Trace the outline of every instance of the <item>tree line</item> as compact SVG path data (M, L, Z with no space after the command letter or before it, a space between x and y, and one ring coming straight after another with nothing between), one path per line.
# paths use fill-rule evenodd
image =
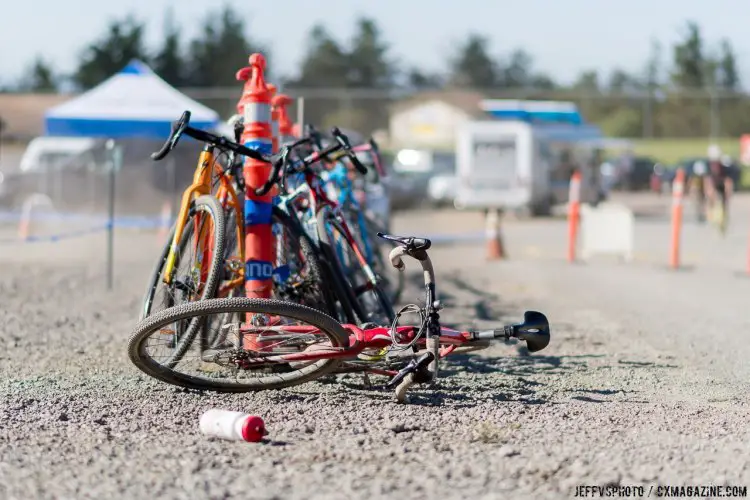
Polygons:
M76 68L68 75L63 75L42 57L36 57L18 84L6 90L56 92L61 81L67 81L81 91L91 88L121 69L133 58L142 59L171 85L184 88L232 87L237 85L234 75L237 69L246 65L249 53L260 51L268 56L271 80L282 83L287 89L383 89L383 99L357 100L356 106L342 98L334 103L313 103L305 108L315 116L320 115L324 125L330 122L371 130L386 125L389 93L395 88L405 91L452 89L462 90L475 89L491 97L520 97L573 100L578 103L584 116L612 135L625 136L681 137L713 135L735 136L750 129L750 102L742 93L736 55L730 40L722 39L715 46L705 40L697 23L687 22L680 40L666 51L658 42L652 42L651 52L640 71L615 70L608 74L584 67L575 82L563 84L535 65L533 56L519 47L499 57L494 54L487 36L470 32L439 71L410 66L400 62L375 21L367 17L359 18L353 38L344 43L322 25L313 26L308 35L297 75L279 75L274 72L272 50L266 42L247 36L247 17L226 5L207 15L197 37L184 43L181 27L173 24L171 12L167 12L163 38L159 47L146 47L145 24L132 14L111 21L102 34L83 48Z

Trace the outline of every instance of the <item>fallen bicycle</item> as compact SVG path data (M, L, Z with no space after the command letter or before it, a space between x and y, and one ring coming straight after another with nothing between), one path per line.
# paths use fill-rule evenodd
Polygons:
M358 371L391 377L386 387L395 388L397 401L405 402L408 388L414 384L434 382L439 374L439 360L459 350L485 348L494 340L507 340L514 338L525 341L530 353L546 348L550 339L549 322L541 312L526 311L523 322L485 331L460 331L441 327L433 266L427 252L431 245L430 239L392 236L379 233L380 237L398 244L389 254L392 266L404 270L403 256L407 255L419 261L423 269L426 300L424 306L406 306L424 318L419 326L386 326L341 324L323 312L298 304L270 299L255 299L239 297L202 300L173 307L147 317L139 322L129 342L129 358L140 370L161 381L187 388L228 392L244 392L289 387L310 381L335 371ZM402 367L391 370L384 355L389 351L408 351L407 355L398 357ZM186 347L179 337L196 322L203 325ZM178 347L183 352L176 361L173 351ZM162 346L166 351L160 356L154 352Z

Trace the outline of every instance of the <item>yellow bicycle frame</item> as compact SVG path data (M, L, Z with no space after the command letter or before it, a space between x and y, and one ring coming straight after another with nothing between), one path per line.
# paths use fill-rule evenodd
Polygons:
M235 210L235 224L240 255L238 257L240 262L244 262L244 226L243 213L236 192L223 169L215 162L214 147L207 145L200 153L192 184L183 193L177 218L175 232L171 242L163 275L163 282L169 285L172 281L179 243L182 237L185 226L187 222L191 203L198 196L211 194L212 184L212 172L216 173L220 183L216 196L224 208L227 204ZM209 248L209 239L210 233L205 233L205 227L198 236L199 251L206 252ZM240 267L237 274L241 275L223 287L231 289L244 282L244 267Z

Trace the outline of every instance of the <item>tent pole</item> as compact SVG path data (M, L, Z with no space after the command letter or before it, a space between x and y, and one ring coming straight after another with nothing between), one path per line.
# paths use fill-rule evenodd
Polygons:
M304 127L304 97L297 97L297 122L300 133L300 137L303 133Z
M107 290L112 290L113 286L113 271L114 237L115 191L116 172L119 168L119 163L121 159L121 150L119 146L115 146L114 140L110 139L106 144L109 159L108 180L108 211L107 234L106 281Z

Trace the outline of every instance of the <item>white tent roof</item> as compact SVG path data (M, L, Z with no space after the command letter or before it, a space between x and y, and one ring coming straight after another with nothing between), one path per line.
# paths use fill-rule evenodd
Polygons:
M71 100L50 109L46 115L46 128L49 135L108 137L165 137L169 132L169 124L180 117L185 110L191 110L191 126L199 128L212 128L220 119L216 112L184 95L172 87L157 75L144 63L134 60L121 71L87 92Z

